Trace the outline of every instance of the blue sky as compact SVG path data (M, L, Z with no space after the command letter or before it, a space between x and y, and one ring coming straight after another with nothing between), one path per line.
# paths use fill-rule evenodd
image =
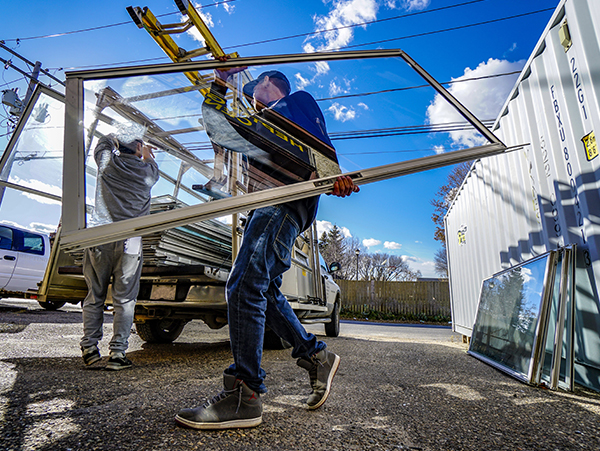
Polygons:
M540 37L559 0L525 0L520 2L501 0L372 0L326 1L236 0L216 5L212 2L194 3L222 47L228 52L236 51L243 57L341 49L403 49L440 82L483 77L519 71ZM155 0L139 3L107 0L101 3L56 1L2 2L3 22L0 40L32 62L38 60L59 79L64 79L64 71L123 65L162 63L170 61L149 35L131 23L126 6L147 6L162 23L177 22L181 19L173 0ZM282 66L278 68L287 74L295 89L305 89L317 98L324 113L330 134L387 128L441 124L458 120L431 88L413 88L425 84L402 60L390 59ZM424 277L434 277L433 256L439 245L433 238L432 208L430 202L439 187L445 183L449 168L435 170L363 186L360 193L343 200L322 195L318 218L320 231L335 224L362 243L363 251L389 253L406 257L412 269L421 271ZM352 171L481 144L481 138L471 132L456 132L451 135L447 133L429 133L334 141L343 170ZM495 119L516 79L516 74L451 84L449 89L482 120ZM38 209L39 218L23 220L17 207L9 204L0 209L0 219L29 227L32 223L51 224L54 220ZM21 98L25 95L26 83L15 70L1 67L0 90L18 88ZM175 37L177 44L189 50L201 45L193 36L186 34ZM6 133L6 113L3 106L0 110L0 135ZM11 60L11 55L0 48L0 57ZM12 61L24 70L29 70L13 56ZM58 88L48 77L40 77L42 81ZM326 33L310 34L323 29L337 29ZM253 68L255 76L266 68ZM384 90L388 92L369 95L363 94ZM0 150L6 142L0 138Z

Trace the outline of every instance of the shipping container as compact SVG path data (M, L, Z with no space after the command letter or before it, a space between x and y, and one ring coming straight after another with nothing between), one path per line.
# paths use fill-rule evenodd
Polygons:
M570 244L577 245L576 294L575 379L578 383L600 390L600 322L598 285L600 281L600 160L594 131L600 130L600 11L597 0L562 0L558 6L518 79L493 127L494 133L508 146L524 145L521 150L476 161L472 166L445 218L453 322L455 331L471 337L483 280L497 273L548 251Z

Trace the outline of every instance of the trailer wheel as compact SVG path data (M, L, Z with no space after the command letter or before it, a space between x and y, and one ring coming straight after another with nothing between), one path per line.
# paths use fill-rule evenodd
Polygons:
M145 341L151 343L170 343L179 337L186 323L184 320L164 318L166 319L154 320L150 320L143 323L136 323L136 330L139 336Z
M282 339L270 329L265 331L263 347L264 349L275 350L289 349L292 345L285 340Z
M43 308L49 311L54 311L59 309L65 305L67 301L45 301L47 302L38 301L39 305Z
M325 323L325 332L328 337L338 337L340 332L340 300L337 296L334 306L333 310L330 317L332 322Z

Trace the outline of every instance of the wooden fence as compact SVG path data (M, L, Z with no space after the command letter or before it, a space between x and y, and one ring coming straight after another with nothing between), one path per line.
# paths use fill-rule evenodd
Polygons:
M420 317L451 316L449 285L447 280L433 281L397 282L336 280L341 289L342 301L342 307L346 312L365 313L373 311L388 314L406 315L408 317Z

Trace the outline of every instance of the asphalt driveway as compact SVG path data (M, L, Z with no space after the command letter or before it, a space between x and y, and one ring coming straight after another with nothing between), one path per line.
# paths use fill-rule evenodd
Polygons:
M310 390L306 373L295 365L287 350L265 352L263 366L267 372L264 423L255 429L214 432L198 431L176 427L173 417L180 408L197 405L220 390L222 370L231 363L226 328L212 332L200 322L190 323L176 342L168 345L147 345L133 333L129 353L135 367L121 372L93 371L83 367L78 344L81 334L81 315L77 306L54 312L43 311L35 302L0 299L0 450L400 450L600 450L600 396L582 390L575 393L554 392L525 385L465 354L466 346L450 329L343 323L341 337L325 341L342 359L329 400L319 411L307 411L302 404ZM111 315L106 313L106 339L111 335ZM323 326L311 325L310 330L323 335ZM107 353L105 342L101 351Z

